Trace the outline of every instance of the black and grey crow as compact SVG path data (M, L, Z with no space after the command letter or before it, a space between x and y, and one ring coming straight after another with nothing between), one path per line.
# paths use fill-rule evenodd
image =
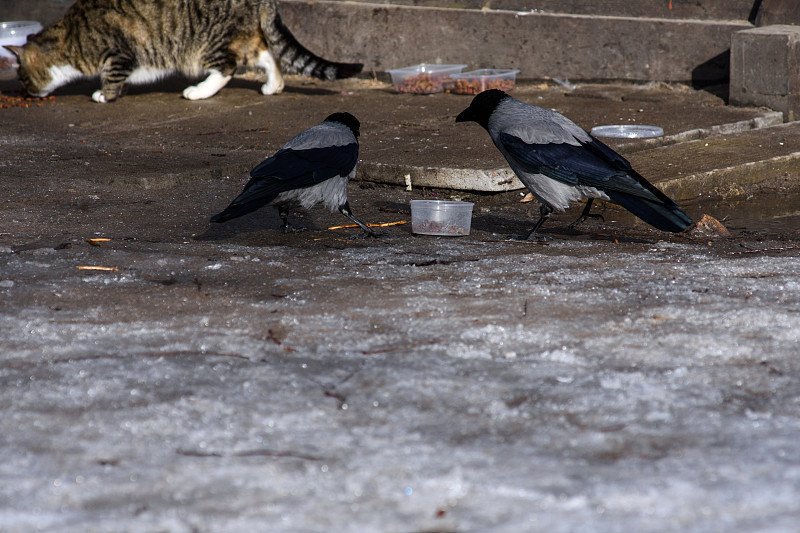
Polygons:
M347 182L355 176L359 149L358 140L360 123L352 114L344 112L331 114L321 123L302 132L287 142L279 151L256 166L250 173L251 178L245 186L243 191L225 210L211 218L211 222L223 222L249 213L269 204L276 207L283 222L283 232L294 230L287 220L290 209L307 208L322 202L331 211L338 210L372 236L379 235L352 214L347 199Z
M589 198L580 217L568 227L573 227L592 215L590 211L593 199L610 201L620 205L657 229L673 232L683 231L692 221L674 201L656 188L632 168L627 160L559 113L516 100L502 91L494 89L477 94L468 108L457 116L456 122L474 121L486 129L494 143L521 181L540 202L540 217L530 232L521 238L527 240L532 238L554 210L564 211L571 202Z

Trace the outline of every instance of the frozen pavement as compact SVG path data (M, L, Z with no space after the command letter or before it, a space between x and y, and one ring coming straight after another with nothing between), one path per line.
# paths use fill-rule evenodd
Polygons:
M545 246L472 239L416 238L400 233L375 243L316 248L214 244L116 243L3 251L1 323L4 347L0 372L1 530L9 532L52 531L143 532L306 531L794 531L800 518L800 359L800 262L795 254L721 252L698 242L557 241ZM79 271L81 264L119 265L118 272Z
M555 238L546 245L509 242L504 237L530 226L538 210L515 193L466 196L476 203L472 235L456 239L411 236L408 225L391 227L381 240L350 239L356 230L325 230L345 218L318 210L299 216L310 232L283 236L275 212L265 211L212 228L206 220L241 190L241 175L181 174L164 180L158 189L131 186L141 171L155 177L164 168L249 165L257 149L234 135L207 135L212 155L198 149L205 131L189 130L190 149L175 147L184 132L126 136L111 119L91 131L85 114L99 112L70 95L50 109L75 125L45 125L46 108L34 111L44 130L3 136L6 155L0 187L0 520L1 532L439 532L796 531L800 516L800 244L796 188L763 203L754 189L717 206L709 200L686 206L693 218L707 211L727 224L731 239L673 236L649 230L618 211L605 210L606 223L590 221L573 233L563 228L579 211L554 217L542 230ZM354 182L349 189L355 214L369 223L407 219L408 200L433 193ZM165 103L156 120L173 121ZM113 112L124 114L125 98ZM130 121L152 120L138 113Z

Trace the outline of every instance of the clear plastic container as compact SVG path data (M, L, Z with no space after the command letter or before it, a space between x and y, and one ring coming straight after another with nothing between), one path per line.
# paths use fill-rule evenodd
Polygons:
M397 93L432 94L451 90L454 84L453 75L461 72L467 66L463 64L426 64L425 63L386 71L391 75L393 84Z
M643 138L658 137L664 134L663 129L659 127L646 125L606 125L593 127L590 134L597 137L624 138Z
M457 94L468 94L473 95L491 89L496 89L507 91L514 89L516 77L520 70L512 69L479 69L474 71L464 72L453 76L455 83L453 92Z
M416 234L447 236L464 236L470 234L473 203L457 201L423 200L411 200L412 232Z
M37 33L42 30L41 23L34 21L11 21L7 22L0 22L0 80L16 79L16 57L9 51L2 46L11 45L23 46L27 41L28 35Z

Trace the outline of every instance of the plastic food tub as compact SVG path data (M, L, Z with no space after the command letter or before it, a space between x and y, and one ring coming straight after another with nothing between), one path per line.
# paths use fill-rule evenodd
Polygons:
M391 76L395 90L399 93L429 94L442 92L452 89L454 83L453 75L461 72L467 66L463 64L426 64L425 63L387 71Z
M11 45L23 46L27 41L28 35L37 33L42 30L41 23L34 21L10 21L8 22L0 22L0 79L5 80L16 78L16 57L2 46Z
M605 125L592 128L591 135L599 137L622 138L643 138L658 137L663 135L663 129L659 127L646 125Z
M464 72L453 76L455 83L453 92L459 94L468 94L473 95L491 89L499 89L505 91L512 90L515 86L516 76L520 70L510 69L479 69L474 71Z
M447 236L464 236L470 234L472 212L474 204L470 202L429 200L411 200L412 232L416 234Z

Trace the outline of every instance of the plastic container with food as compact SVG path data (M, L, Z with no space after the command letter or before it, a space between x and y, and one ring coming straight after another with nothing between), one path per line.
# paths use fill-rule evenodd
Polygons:
M464 236L470 234L473 203L460 201L426 200L411 200L412 232L418 234L445 236Z
M454 81L453 75L461 72L466 66L465 64L423 64L425 63L397 69L392 69L387 71L391 76L395 90L399 93L428 94L443 92L452 89Z
M649 138L662 136L664 133L662 128L656 126L644 125L605 125L592 128L591 135L598 137L621 138L627 138L631 139L638 138Z
M453 91L458 94L468 94L473 95L491 89L496 89L507 91L514 89L517 75L520 70L512 69L479 69L474 71L464 72L453 76L455 83Z
M9 51L2 46L11 45L23 46L27 41L28 35L37 33L42 30L41 23L34 21L10 21L8 22L0 22L0 80L12 79L16 78L16 57Z

